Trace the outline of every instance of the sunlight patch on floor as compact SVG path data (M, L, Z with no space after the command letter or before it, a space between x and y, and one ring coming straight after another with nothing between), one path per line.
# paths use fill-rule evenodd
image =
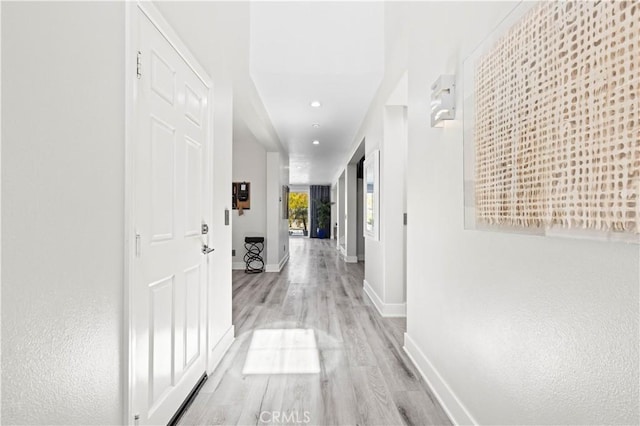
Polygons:
M314 330L310 329L262 329L254 331L242 373L243 375L256 374L318 374L320 370L319 357Z

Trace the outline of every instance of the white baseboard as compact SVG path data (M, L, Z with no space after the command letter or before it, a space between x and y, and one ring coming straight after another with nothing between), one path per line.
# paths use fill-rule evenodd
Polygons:
M437 370L411 337L406 332L404 335L404 349L409 357L431 389L452 422L456 425L477 425L478 423L468 411Z
M348 263L357 263L358 261L358 257L356 256L348 256L346 250L347 249L343 246L339 246L338 249L343 259Z
M285 254L285 255L281 261L280 260L279 270L281 271L284 267L288 261L290 257L290 253L287 251Z
M277 265L275 264L267 264L265 267L265 272L274 272L278 273L282 270L289 259L289 253L288 251L285 255Z
M211 349L207 371L209 375L212 373L219 364L230 347L233 343L235 339L235 326L232 325L225 333L215 346Z
M246 266L245 262L233 262L232 265L232 270L244 270Z
M406 303L400 303L394 304L388 303L384 303L371 286L365 279L363 283L364 290L382 317L406 317Z

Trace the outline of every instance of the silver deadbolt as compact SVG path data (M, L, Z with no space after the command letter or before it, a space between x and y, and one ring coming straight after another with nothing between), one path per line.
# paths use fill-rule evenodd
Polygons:
M202 224L201 231L202 234L207 234L209 230L209 228L207 224Z

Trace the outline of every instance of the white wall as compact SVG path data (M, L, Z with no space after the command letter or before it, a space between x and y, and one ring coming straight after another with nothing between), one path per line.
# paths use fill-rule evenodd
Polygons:
M1 245L2 237L2 196L1 183L2 169L1 165L2 139L2 101L1 103L2 95L2 63L1 46L0 48L0 284L2 281L2 243ZM2 2L0 2L0 47L1 45L2 23ZM1 289L0 290L0 325L2 316ZM2 404L2 395L1 376L0 379L0 408ZM2 345L2 340L0 339L0 360L2 351L1 347ZM0 424L2 421L0 413ZM2 367L0 363L0 372ZM0 337L1 337L1 329L0 331Z
M282 214L284 202L286 204L287 199L282 199L279 205L279 211L278 220L280 225L279 242L279 269L288 261L289 255L289 224L288 219L284 218ZM280 175L280 197L282 194L282 186L289 186L290 179L289 166L289 155L280 151L280 159L279 163Z
M209 329L209 337L208 348L210 355L208 369L210 374L225 347L219 348L227 343L222 339L229 334L233 335L232 328L232 299L231 270L232 226L234 222L230 191L232 180L232 174L230 158L233 158L232 145L232 89L229 79L225 77L223 73L217 73L213 79L214 87L214 102L213 111L214 117L213 140L213 200L211 227L212 242L216 249L211 258L209 270L210 282L210 289L208 297ZM229 211L229 223L225 225L225 211Z
M405 155L407 147L406 126L406 107L400 105L390 106L386 105L384 109L383 121L384 125L384 137L382 142L381 181L381 192L383 196L383 202L380 206L382 224L380 232L384 247L384 292L378 295L385 304L403 305L406 301L404 248L405 244L404 220L403 215L405 211L405 196L406 192L404 174L397 171L405 169Z
M247 136L242 137L234 137L233 146L233 182L240 182L245 181L251 183L251 209L242 211L244 215L240 216L238 210L233 210L233 225L232 229L233 239L233 248L236 252L233 262L236 269L245 269L245 263L243 259L246 252L244 245L245 237L267 237L267 208L266 204L267 188L266 184L267 162L267 154L264 148L256 141ZM266 245L262 255L266 262L267 249Z
M365 238L364 246L365 258L365 290L383 316L404 316L406 311L405 260L404 245L405 231L403 223L403 214L405 210L406 180L400 170L406 170L406 130L405 107L401 104L406 102L406 82L403 76L402 57L394 63L395 69L387 68L387 76L383 82L355 140L365 139L365 150L367 157L376 150L380 150L380 200L379 223L379 240Z
M380 149L380 200L379 223L379 240L365 238L365 290L383 316L404 316L406 311L405 260L404 245L405 231L403 223L403 214L405 210L405 180L403 174L397 171L405 170L406 148L406 130L405 107L401 105L389 105L381 96L376 108L371 111L361 130L365 136L367 156L377 149ZM390 93L382 90L378 94Z
M337 188L336 192L337 196L337 219L338 229L337 248L344 251L345 245L345 219L346 209L345 200L346 202L345 195L346 190L345 183L345 172L343 171L337 182Z
M330 197L331 203L331 239L337 239L337 232L338 234L337 225L337 184L334 183L331 187Z
M356 204L356 215L357 213L356 222L357 246L357 256L359 261L364 261L365 252L364 227L364 212L363 185L363 179L359 178L357 179Z
M7 3L3 2L2 11L2 320L2 424L120 424L123 419L123 384L121 373L123 340L124 209L124 3Z
M357 263L357 185L358 181L357 176L357 164L348 164L345 170L345 192L344 196L345 204L345 216L344 220L345 228L345 260L350 263Z
M481 424L638 424L638 301L639 247L634 245L463 230L462 111L443 130L429 127L428 87L441 74L456 73L460 84L461 62L512 7L511 3L414 3L406 19L412 29L409 72L408 233L408 318L407 347L430 380L457 422L475 421ZM462 92L458 91L458 105L462 105ZM457 19L441 19L453 15Z
M384 297L384 240L376 240L365 237L365 265L364 284L365 288L370 287L379 300ZM376 150L380 148L382 137L382 116L377 109L368 114L364 127L361 131L366 135L365 140L365 147L366 157ZM384 213L383 209L379 209L379 224L378 228L381 236L384 228ZM384 200L385 194L380 190L380 206L384 206ZM380 154L380 165L384 164L384 157Z
M267 269L273 270L275 265L277 265L279 261L280 224L278 218L279 197L279 187L280 175L279 162L280 160L278 152L268 152L266 156L266 193L267 197L266 210L266 222L267 226L266 245L265 264L271 266Z
M266 209L266 227L267 231L265 265L266 272L279 272L286 262L289 254L288 251L288 220L283 218L282 211L282 186L289 184L289 175L288 168L289 160L286 154L279 152L267 152L266 157L266 192L267 196Z

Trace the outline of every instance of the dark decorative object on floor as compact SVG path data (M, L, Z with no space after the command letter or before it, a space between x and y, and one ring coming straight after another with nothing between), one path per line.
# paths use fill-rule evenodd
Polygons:
M327 238L328 231L331 214L331 201L325 201L315 200L316 207L318 220L317 237L321 239Z
M245 237L245 248L247 251L244 257L244 260L246 264L245 273L253 274L254 273L260 273L264 271L264 261L261 254L264 248L264 237Z
M330 194L331 190L330 186L320 185L311 185L309 195L310 202L309 211L309 229L311 238L326 238L330 237L329 220L321 226L320 224L319 209L318 210L319 203L328 203L328 214L330 219L330 205L331 207ZM322 236L318 235L319 230L323 229Z

